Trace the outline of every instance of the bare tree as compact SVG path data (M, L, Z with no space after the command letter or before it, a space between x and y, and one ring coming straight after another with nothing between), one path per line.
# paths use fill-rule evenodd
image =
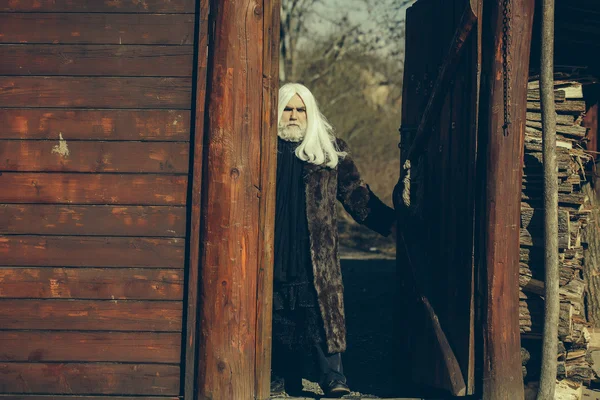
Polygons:
M282 81L297 81L308 85L319 101L322 110L335 128L337 136L345 139L349 144L363 176L373 189L382 199L390 204L392 189L397 181L400 164L397 146L400 118L404 49L404 9L412 0L288 0L282 0L281 21L280 77ZM351 220L341 209L340 234L348 245L362 247L386 247L393 251L395 245L393 241L375 238ZM362 10L363 15L357 15L356 9Z
M282 0L280 40L280 80L285 81L296 81L301 74L299 70L298 53L302 44L305 49L320 48L322 53L311 52L317 62L325 58L330 66L341 60L349 51L360 52L369 55L378 54L395 60L395 64L401 69L403 58L404 23L403 10L415 0L381 0L377 2L366 0L341 1L337 0ZM365 17L352 20L349 16L349 9L361 10ZM327 26L325 39L314 31L318 20L321 26ZM328 68L309 78L308 84L328 74ZM305 59L303 65L310 67Z
M298 47L298 42L303 36L307 34L307 29L306 25L308 20L314 13L314 7L322 0L282 0L281 5L281 13L280 17L281 21L280 30L280 61L279 72L280 80L284 81L291 80L296 80L296 71L297 73L296 59Z

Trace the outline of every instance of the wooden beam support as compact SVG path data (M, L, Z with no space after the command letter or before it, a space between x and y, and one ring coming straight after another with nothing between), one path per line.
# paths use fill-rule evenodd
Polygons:
M508 104L511 120L508 131L504 133L503 58L503 0L486 1L483 8L483 41L480 120L480 161L485 164L486 184L482 186L485 203L481 214L485 216L484 231L484 251L481 258L484 264L482 273L484 295L483 304L483 400L522 399L524 395L521 367L518 305L519 271L519 224L524 132L525 126L526 101L530 46L532 31L534 0L511 0L509 54L510 67L508 73L510 83L508 92L510 100Z
M208 40L208 10L209 0L196 0L196 9L195 44L197 48L195 53L194 66L196 70L195 79L195 87L192 99L193 129L190 142L192 155L189 169L192 173L188 190L188 196L189 212L187 220L187 232L189 232L189 240L187 252L188 262L187 276L186 333L184 360L184 399L193 399L195 391L196 375L196 361L198 337L198 294L200 270L201 201L203 162L203 149L205 129L205 115L207 76Z
M275 138L274 127L278 82L276 70L277 34L276 10L277 0L242 0L234 2L225 0L210 0L206 124L203 154L204 158L202 191L201 236L200 322L197 399L248 399L263 398L268 389L271 321L271 272L274 202Z
M275 187L276 180L278 104L279 72L279 48L280 0L263 0L264 15L263 74L262 137L261 168L261 195L259 205L260 246L259 253L259 267L257 301L256 374L256 399L261 400L269 399L270 395L272 330L273 259L274 251Z

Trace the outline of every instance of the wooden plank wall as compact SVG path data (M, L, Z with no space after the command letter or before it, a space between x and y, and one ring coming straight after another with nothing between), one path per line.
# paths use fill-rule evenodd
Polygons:
M99 395L95 399L124 399L133 396L150 396L154 399L172 399L182 394L182 338L185 334L183 313L186 245L186 206L188 189L195 10L195 0L112 1L108 0L0 0L0 372L0 399L75 398L79 395Z

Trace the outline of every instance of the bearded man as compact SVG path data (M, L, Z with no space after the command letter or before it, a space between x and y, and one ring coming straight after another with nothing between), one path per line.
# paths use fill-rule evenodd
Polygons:
M340 201L349 214L358 222L386 236L394 231L395 214L392 209L379 200L362 180L344 142L334 136L332 127L321 113L311 92L303 85L290 83L281 87L279 93L274 266L272 369L272 393L278 393L284 390L291 394L301 393L303 377L318 381L327 397L339 397L350 392L343 372L341 354L346 348L346 334L343 297L343 287L338 248L338 237L336 213L336 199Z

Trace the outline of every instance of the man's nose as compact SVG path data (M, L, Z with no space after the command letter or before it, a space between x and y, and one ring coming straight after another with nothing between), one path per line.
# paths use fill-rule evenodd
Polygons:
M290 119L294 119L293 120L297 119L297 111L294 109L293 109L290 116Z

